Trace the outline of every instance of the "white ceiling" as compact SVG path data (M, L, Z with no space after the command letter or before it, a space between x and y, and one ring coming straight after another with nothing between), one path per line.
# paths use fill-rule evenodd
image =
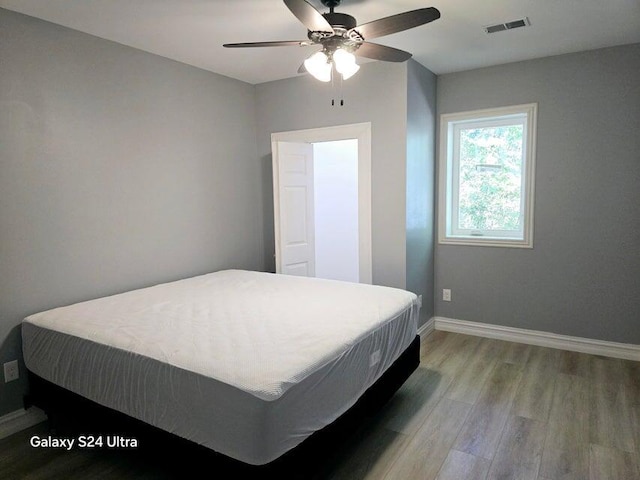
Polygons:
M0 0L0 6L231 77L255 84L294 76L302 61L314 51L314 47L297 47L224 49L222 43L306 39L306 30L280 0ZM640 42L640 0L344 0L337 11L351 14L361 23L413 9L431 6L440 9L442 17L434 22L414 29L374 40L380 43L412 52L416 60L437 74L446 73L546 56ZM532 27L486 35L482 26L519 19L528 16ZM322 12L326 11L319 0L309 0Z

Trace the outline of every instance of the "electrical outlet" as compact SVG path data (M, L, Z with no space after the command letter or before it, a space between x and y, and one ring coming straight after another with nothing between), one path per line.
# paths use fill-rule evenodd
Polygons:
M14 360L4 364L4 373L5 383L16 380L19 378L18 360Z
M443 301L451 302L451 289L443 289L443 295L442 297Z

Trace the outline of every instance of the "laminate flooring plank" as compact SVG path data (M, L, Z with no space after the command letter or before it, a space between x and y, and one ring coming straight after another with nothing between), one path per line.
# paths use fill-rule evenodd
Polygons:
M449 351L447 355L435 364L431 364L430 368L434 369L453 378L458 378L462 372L465 372L470 364L475 361L475 353L482 339L478 337L472 337L464 335L460 335L451 343Z
M417 432L409 441L386 474L385 480L392 480L405 479L434 480L447 456L451 447L471 408L468 404L442 399L433 410Z
M510 466L505 466L501 465L500 467L496 467L497 469L491 471L487 477L487 480L536 480L541 477L535 476L535 470L529 468L516 465Z
M31 472L54 461L64 453L51 449L43 449L31 447L29 441L32 436L37 435L41 437L45 437L50 434L46 423L42 423L35 426L17 433L0 441L0 477L4 479L17 479L22 478Z
M491 465L487 480L500 480L504 479L521 480L537 480L546 431L546 423L518 416L511 416L505 428L495 457Z
M485 480L490 466L490 461L483 458L474 456L469 454L451 449L437 477L437 480Z
M581 377L563 374L558 374L555 379L555 386L540 470L540 475L553 480L583 480L588 477L589 453L588 437L589 433L589 381Z
M618 450L592 444L590 449L589 466L589 480L630 480L640 478L640 471L637 456L627 452L622 452Z
M588 378L590 375L590 363L592 356L581 352L565 351L560 351L560 360L559 373L563 373L569 375L573 375Z
M420 355L421 362L433 362L448 355L448 351L452 343L456 341L456 335L445 331L436 330L422 340L421 345L421 357Z
M498 362L498 358L503 354L507 343L491 339L483 338L469 354L469 360L464 362L464 367L457 372L449 388L445 394L446 398L471 404L475 404L487 380L491 375L494 368Z
M640 362L635 361L623 360L622 362L624 375L629 399L631 404L640 404Z
M534 347L531 345L520 343L512 342L508 342L505 351L503 358L503 361L507 363L519 364L523 365L527 363L532 351Z
M553 379L558 371L561 351L542 347L533 347L528 361L523 370L523 376L515 396L512 411L513 415L539 420L546 422L550 413L554 384Z
M415 433L447 389L452 379L434 370L420 366L409 378L384 407L380 413L384 426L392 431L409 435Z
M346 449L342 449L325 467L323 473L319 478L330 480L375 480L382 479L393 463L396 458L406 445L409 437L403 434L397 433L377 425L364 427Z
M61 452L62 454L55 457L49 462L32 469L20 479L25 480L45 480L60 479L71 480L90 479L97 474L94 465L92 474L92 462L80 450L74 450L67 452Z
M438 330L434 330L429 334L421 339L421 360L427 355L432 355L434 351L441 347L445 343L448 336L455 335L444 331Z
M604 381L621 385L625 382L625 375L623 367L623 362L621 359L604 357L592 355L590 362L590 379L591 379L597 382Z
M640 404L635 404L631 406L632 415L631 420L632 430L634 434L634 442L637 456L640 460Z
M522 374L522 366L505 363L499 363L492 371L483 388L471 412L454 445L454 449L490 460L494 457L504 427L508 419L512 402Z
M428 368L451 375L456 375L465 366L476 347L482 340L478 337L449 333L449 335L432 353L426 352L423 361Z
M591 407L589 418L589 437L592 443L606 447L616 448L626 452L635 452L635 445L633 437L633 426L631 422L632 412L630 403L626 393L626 386L622 380L614 381L609 381L609 377L603 375L610 375L606 368L594 372L594 377L590 383Z

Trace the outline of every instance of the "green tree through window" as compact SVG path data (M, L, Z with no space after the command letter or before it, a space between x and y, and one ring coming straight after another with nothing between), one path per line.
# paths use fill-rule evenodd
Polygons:
M458 228L468 230L517 230L521 228L522 163L523 153L523 124L503 126L465 129L460 130L460 163L458 211Z

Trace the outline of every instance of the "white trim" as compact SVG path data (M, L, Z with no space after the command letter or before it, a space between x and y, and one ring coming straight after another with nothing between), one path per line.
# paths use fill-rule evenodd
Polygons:
M421 340L428 336L430 334L435 330L435 317L431 317L425 324L418 328L417 333L420 336Z
M535 187L535 170L537 131L537 103L526 104L456 113L441 114L439 124L438 193L438 244L456 245L501 247L524 248L533 248L534 207ZM452 189L450 183L453 173L452 166L453 136L450 130L450 124L463 121L504 116L526 113L525 151L524 166L524 183L523 187L524 203L522 210L524 221L522 239L494 237L456 236L447 233L451 230L450 220L447 216L447 208L451 208L452 200Z
M46 414L40 409L36 407L30 407L28 410L20 409L0 417L0 439L5 438L13 434L31 427L47 420Z
M359 263L360 267L359 278L360 283L372 284L372 278L371 201L371 122L329 127L284 132L272 133L271 138L273 162L274 219L275 232L275 254L276 272L280 272L279 208L277 195L278 189L278 142L301 142L308 143L354 139L358 139L358 204L359 226Z
M636 361L640 361L640 345L629 344L563 335L547 332L495 325L441 317L435 317L435 329L452 332L534 345L610 357Z

